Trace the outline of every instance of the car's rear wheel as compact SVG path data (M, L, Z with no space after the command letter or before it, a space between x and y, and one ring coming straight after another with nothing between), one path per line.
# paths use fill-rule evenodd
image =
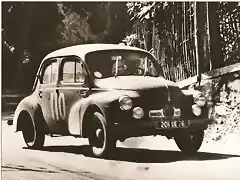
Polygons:
M22 122L22 132L24 140L26 144L29 148L35 149L39 149L43 147L45 139L45 134L41 125L40 121L32 119L28 113L24 118Z
M199 149L200 148L203 141L204 135L204 131L202 130L194 130L196 131L191 131L183 132L180 134L179 134L174 138L177 145L180 150L184 153L188 155L194 155Z
M112 154L114 150L116 147L116 140L114 140L111 136L108 128L107 125L105 117L100 113L99 112L95 112L93 115L91 126L90 128L89 143L91 147L93 155L96 157L106 157Z

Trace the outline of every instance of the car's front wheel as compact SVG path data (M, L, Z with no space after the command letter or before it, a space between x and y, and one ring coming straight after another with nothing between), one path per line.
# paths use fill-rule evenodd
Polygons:
M27 115L26 115L23 121L24 121L22 125L22 132L24 140L26 144L29 148L36 149L42 148L44 144L45 138L45 134L41 125L40 121L32 119L29 114Z
M192 132L186 131L188 132L183 132L180 134L179 134L174 138L177 145L180 150L184 153L188 155L192 155L196 153L199 149L200 148L203 141L204 135L204 131L202 130L196 130L194 131L190 131Z
M113 139L110 134L107 125L105 117L100 113L99 112L95 112L93 115L92 121L90 129L91 132L88 139L89 139L89 143L91 147L93 155L97 157L106 157L113 153L113 152L116 147L116 140Z

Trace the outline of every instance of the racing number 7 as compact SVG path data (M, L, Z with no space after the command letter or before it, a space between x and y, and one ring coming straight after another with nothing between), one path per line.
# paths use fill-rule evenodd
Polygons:
M61 92L59 95L55 92L53 92L52 94L51 92L50 99L51 113L53 121L54 120L64 120L66 116L66 111L65 98L63 93Z

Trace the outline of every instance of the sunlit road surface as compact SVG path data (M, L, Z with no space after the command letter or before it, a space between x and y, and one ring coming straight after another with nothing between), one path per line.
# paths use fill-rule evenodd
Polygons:
M234 138L225 143L216 143L212 142L204 143L195 157L188 157L182 154L177 148L173 140L167 140L164 136L152 137L134 139L130 139L123 143L118 142L118 147L115 157L111 159L99 159L91 157L87 139L76 139L73 137L64 137L52 138L47 136L43 150L31 150L26 148L21 133L14 133L12 127L7 125L6 119L11 118L11 114L3 114L2 118L2 180L67 180L69 179L74 180L78 179L85 180L90 180L94 179L99 180L125 179L144 180L148 179L165 180L175 179L182 180L240 180L240 139Z

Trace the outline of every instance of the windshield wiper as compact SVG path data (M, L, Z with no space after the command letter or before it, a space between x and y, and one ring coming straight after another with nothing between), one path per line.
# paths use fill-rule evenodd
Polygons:
M146 76L147 70L147 58L148 57L144 58L144 76Z
M118 62L120 61L117 61L121 58L117 57L116 59L116 63L115 68L116 69L114 77L116 78L118 73Z

